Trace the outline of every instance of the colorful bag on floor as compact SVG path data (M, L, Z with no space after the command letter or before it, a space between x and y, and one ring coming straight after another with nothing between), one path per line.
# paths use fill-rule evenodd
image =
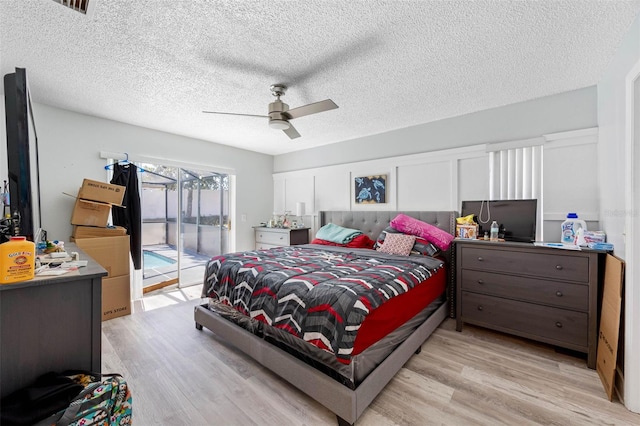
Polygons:
M130 389L125 380L119 375L103 375L101 381L92 381L86 385L85 389L75 398L65 410L58 413L55 417L37 425L74 426L127 426L132 424L132 397Z

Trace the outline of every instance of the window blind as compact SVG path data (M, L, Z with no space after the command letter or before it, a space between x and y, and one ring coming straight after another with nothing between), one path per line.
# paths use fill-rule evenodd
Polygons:
M542 145L529 146L501 149L489 152L490 168L490 199L495 200L520 199L542 199Z

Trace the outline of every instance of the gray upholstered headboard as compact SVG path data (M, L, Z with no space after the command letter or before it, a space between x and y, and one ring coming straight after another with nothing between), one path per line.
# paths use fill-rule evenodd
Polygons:
M458 215L457 211L319 211L319 226L323 226L328 223L333 223L348 228L357 229L362 231L375 241L381 231L388 226L390 222L399 212L433 225L450 233L455 236L455 220ZM444 255L448 265L448 279L447 294L449 301L449 314L452 318L455 317L455 278L454 251L453 246Z
M398 213L402 213L438 227L454 235L455 235L455 219L459 214L454 211L320 211L320 226L331 223L349 228L361 230L371 238L375 240L383 229L387 227L389 223Z

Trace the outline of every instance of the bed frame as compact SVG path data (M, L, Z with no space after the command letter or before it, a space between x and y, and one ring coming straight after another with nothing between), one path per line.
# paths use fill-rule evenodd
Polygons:
M446 255L449 264L447 294L449 302L442 305L399 346L354 390L345 386L295 357L223 318L203 306L196 306L194 316L197 330L205 327L322 404L336 414L339 425L352 425L380 392L410 358L415 353L419 353L422 344L448 315L452 315L452 296L454 292L453 278L452 249ZM361 230L375 240L380 233L400 211L326 211L320 213L320 226L329 223ZM422 212L415 211L403 213L455 234L455 218L458 212L450 211Z

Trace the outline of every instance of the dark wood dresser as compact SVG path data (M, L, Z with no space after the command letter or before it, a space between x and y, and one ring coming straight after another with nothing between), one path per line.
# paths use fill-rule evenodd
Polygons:
M0 398L14 391L30 384L39 376L50 371L60 371L77 369L101 372L101 364L102 279L108 272L71 242L64 245L68 252L79 252L81 260L88 260L88 266L57 276L37 277L31 280L0 286Z
M600 268L605 252L586 249L578 251L535 246L533 244L468 240L456 240L457 330L461 332L464 322L554 345L587 354L587 366L595 369L596 358L598 323L598 300L600 276Z

